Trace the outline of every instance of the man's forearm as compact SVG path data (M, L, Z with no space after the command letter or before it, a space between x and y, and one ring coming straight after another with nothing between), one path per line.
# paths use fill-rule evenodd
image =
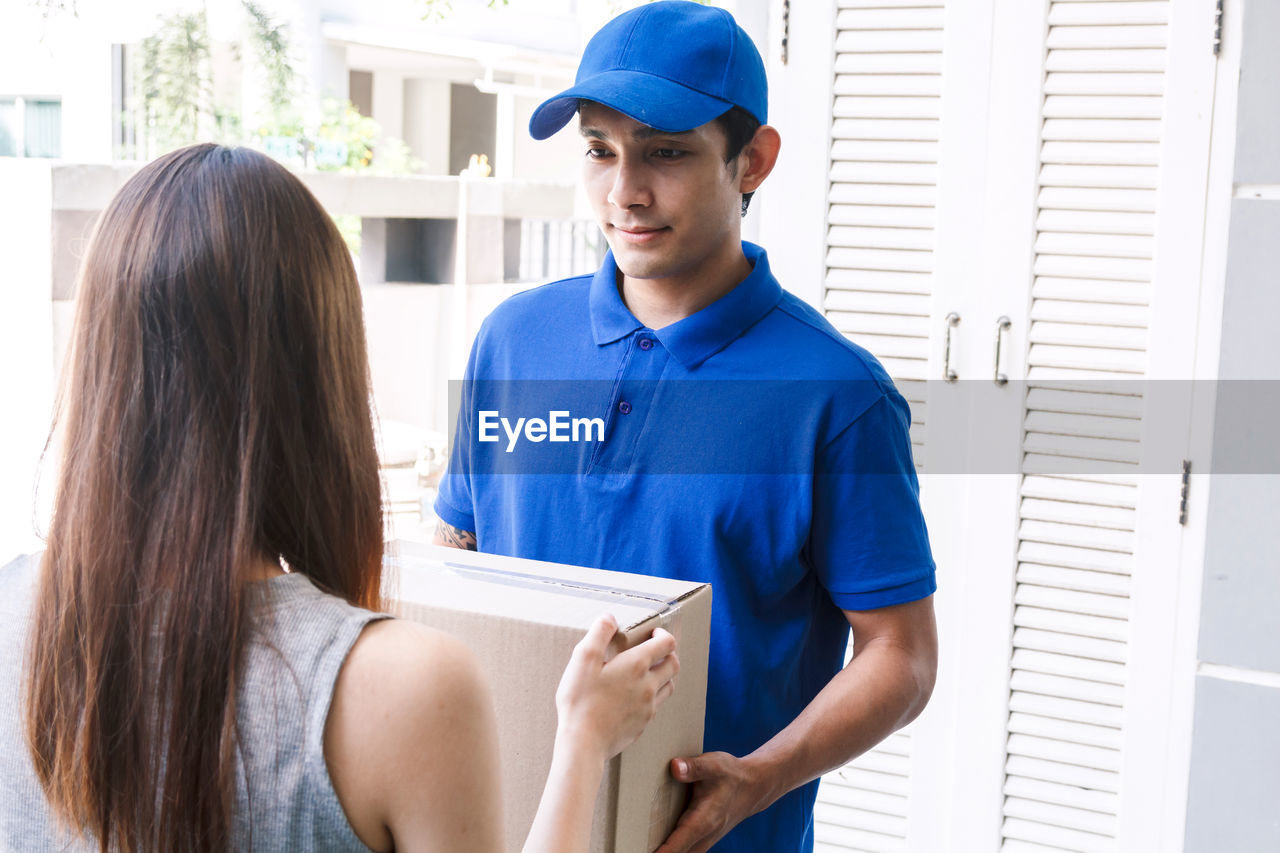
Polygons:
M760 811L795 788L847 763L914 719L923 710L931 694L934 680L933 660L890 642L869 642L842 671L838 673L793 722L771 740L744 758L758 786Z
M433 540L433 544L465 550L477 551L477 540L474 532L465 531L448 524L442 520L438 519Z

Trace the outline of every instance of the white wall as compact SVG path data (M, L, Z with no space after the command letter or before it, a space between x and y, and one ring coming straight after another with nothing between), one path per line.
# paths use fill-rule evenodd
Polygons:
M1280 704L1280 653L1276 642L1275 611L1280 598L1279 556L1280 538L1274 520L1280 507L1280 465L1275 442L1275 422L1280 413L1280 340L1274 332L1278 309L1276 232L1280 224L1280 97L1275 84L1280 65L1273 43L1280 26L1280 10L1271 0L1248 0L1229 8L1227 59L1239 52L1237 117L1221 323L1214 432L1205 537L1195 689L1195 710L1186 816L1185 851L1274 850L1280 843L1280 821L1272 808L1280 778L1280 739L1275 738L1275 722Z
M428 429L444 431L447 426L445 414L449 353L439 344L453 333L449 323L454 285L421 285L381 284L362 287L370 364L377 409L380 417L404 422Z
M5 415L0 421L0 566L18 553L33 551L41 546L32 520L45 512L33 513L33 497L39 460L49 428L54 392L54 357L50 222L48 216L34 217L21 205L0 204L0 257L4 257L4 300L0 316L0 373L5 399ZM0 158L0 184L8 197L26 199L33 208L48 211L52 200L52 183L47 161Z
M541 102L539 98L518 96L513 99L514 113L513 177L530 180L577 181L583 150L575 117L562 131L545 140L535 140L529 135L528 124L533 112Z
M50 96L61 99L62 157L87 162L105 162L112 157L111 120L111 42L85 22L56 19L46 22L30 6L16 10L5 8L4 26L0 28L0 95L33 96Z
M450 84L448 80L411 78L405 80L404 99L403 139L423 165L422 175L447 175L449 157L447 128L450 114Z
M482 321L500 302L529 285L505 284L471 284L460 288L466 305L455 314L454 301L460 290L455 285L383 284L362 287L370 364L378 413L381 419L397 421L446 434L450 425L447 403L448 381L462 379L454 364L464 361Z

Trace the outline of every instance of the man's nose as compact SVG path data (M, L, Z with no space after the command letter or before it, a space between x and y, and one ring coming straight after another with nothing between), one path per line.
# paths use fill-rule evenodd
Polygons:
M651 191L643 168L630 158L620 158L614 176L613 185L608 195L608 200L611 205L623 210L635 207L647 207L652 201Z

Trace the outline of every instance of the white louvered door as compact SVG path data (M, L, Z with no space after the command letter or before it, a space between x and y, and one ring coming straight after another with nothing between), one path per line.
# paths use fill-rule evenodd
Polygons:
M1181 849L1176 787L1168 785L1169 717L1179 544L1176 459L1153 459L1153 438L1186 429L1163 408L1154 417L1146 380L1188 377L1198 289L1213 71L1213 0L839 0L835 6L823 309L836 327L879 357L912 402L913 440L939 573L940 680L931 706L918 722L823 781L814 821L818 850L1132 851ZM947 314L957 312L949 363L961 381L941 383ZM1011 320L994 363L1000 317Z
M1002 850L1117 850L1124 696L1129 658L1130 579L1134 573L1136 497L1143 402L1140 380L1145 370L1162 128L1169 1L1146 2L1051 2L1048 7L1039 113L1029 311L1025 323L1026 380L1014 571L1014 602L1001 828Z
M836 29L824 310L834 326L875 353L901 387L913 408L913 441L917 465L923 464L925 409L923 382L927 377L936 211L944 0L918 0L909 4L882 0L840 0Z
M1172 682L1141 671L1161 643L1172 646L1173 607L1158 582L1172 582L1181 530L1174 502L1178 481L1172 460L1154 458L1153 430L1187 431L1168 408L1154 408L1151 380L1191 375L1171 342L1193 338L1194 316L1177 306L1193 303L1199 287L1198 253L1207 170L1208 94L1212 87L1212 4L1193 0L1054 0L1045 4L1008 0L996 8L1018 46L999 44L1041 88L1031 99L1018 92L998 107L993 126L1012 126L1035 131L1029 152L1008 151L1009 178L994 189L1009 215L988 222L999 231L1028 235L1006 247L1005 271L1027 263L1026 273L1003 280L991 310L1010 315L1021 376L1020 460L1010 570L1012 600L998 846L1007 851L1157 851L1163 816L1158 802L1165 771L1153 758L1172 696ZM1024 44L1038 36L1037 68Z

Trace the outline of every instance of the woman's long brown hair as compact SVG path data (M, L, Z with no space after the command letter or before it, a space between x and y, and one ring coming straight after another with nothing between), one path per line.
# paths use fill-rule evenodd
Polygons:
M249 626L247 571L280 557L323 589L362 607L379 607L382 524L360 294L349 254L331 219L299 180L269 158L249 150L200 145L167 154L133 175L103 213L80 270L76 324L57 418L64 454L34 614L27 674L26 726L37 775L55 812L106 851L223 851L230 845L236 765L236 686Z

